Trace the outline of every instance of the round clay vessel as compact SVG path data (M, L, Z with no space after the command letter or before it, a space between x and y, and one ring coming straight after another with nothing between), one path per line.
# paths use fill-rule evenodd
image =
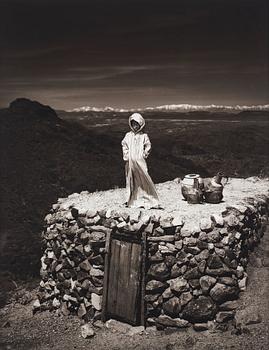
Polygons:
M188 199L188 194L193 194L193 190L197 188L196 182L198 181L199 188L197 189L202 189L203 187L203 181L200 175L198 174L187 174L181 182L181 191L183 196L187 201Z

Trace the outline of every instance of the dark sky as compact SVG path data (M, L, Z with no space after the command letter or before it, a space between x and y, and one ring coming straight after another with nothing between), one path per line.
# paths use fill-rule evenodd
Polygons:
M141 107L175 103L210 104L261 104L268 103L268 14L267 1L262 0L66 0L0 0L0 106L5 106L16 97L28 97L50 105L55 108L68 109L84 105L103 107L108 105L116 107Z

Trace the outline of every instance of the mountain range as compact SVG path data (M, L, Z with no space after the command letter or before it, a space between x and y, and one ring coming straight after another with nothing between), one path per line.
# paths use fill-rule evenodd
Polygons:
M190 111L191 112L196 111L219 112L233 112L235 113L245 111L269 111L269 104L261 105L249 105L251 106L243 105L236 105L232 106L226 105L217 105L213 104L209 105L203 105L181 104L172 104L168 105L164 105L153 107L138 108L134 109L134 108L129 109L119 108L115 108L107 106L103 108L87 106L78 107L68 111L69 112L115 112L122 113L120 112L151 111L169 111L186 112Z

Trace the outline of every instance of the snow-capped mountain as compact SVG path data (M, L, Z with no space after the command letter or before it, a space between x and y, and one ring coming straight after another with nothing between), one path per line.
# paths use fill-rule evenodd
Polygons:
M217 105L213 104L209 105L203 105L181 104L172 104L168 105L164 105L153 107L149 107L132 109L114 108L109 106L102 108L87 106L80 107L72 109L67 112L123 112L146 111L174 111L183 112L202 111L215 112L213 111L225 112L229 112L252 111L269 111L269 104L261 105L249 105L251 106L243 105L236 105L232 106L226 105Z

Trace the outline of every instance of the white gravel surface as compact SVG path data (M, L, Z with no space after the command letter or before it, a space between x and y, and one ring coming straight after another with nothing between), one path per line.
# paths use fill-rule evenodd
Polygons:
M261 195L268 195L269 189L269 179L260 179L256 177L252 177L246 179L230 178L223 191L224 197L222 202L218 204L188 204L182 197L180 184L178 183L177 179L156 185L157 190L163 210L151 209L151 210L127 208L123 204L125 200L125 189L114 189L106 191L100 191L92 193L84 191L79 194L71 194L68 198L61 200L61 207L67 208L72 205L80 211L110 209L120 212L135 213L141 211L148 215L154 215L163 217L172 216L180 216L184 220L196 222L203 217L208 217L212 214L219 214L229 206L246 203L246 198L252 198Z

